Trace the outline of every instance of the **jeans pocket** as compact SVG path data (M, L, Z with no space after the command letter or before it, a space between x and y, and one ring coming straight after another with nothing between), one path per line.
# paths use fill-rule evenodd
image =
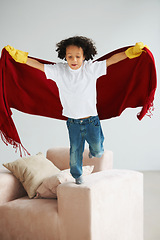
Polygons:
M71 122L70 120L67 120L66 124L68 129L70 128L72 123Z
M100 120L97 118L93 120L92 123L95 127L99 127L100 125Z

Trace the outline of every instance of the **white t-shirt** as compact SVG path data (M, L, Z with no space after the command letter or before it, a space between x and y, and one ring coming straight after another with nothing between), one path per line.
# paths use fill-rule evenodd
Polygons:
M72 70L67 63L47 64L44 65L44 69L47 79L51 79L55 81L57 85L59 90L60 98L63 109L62 114L67 117L77 119L84 118L90 116L97 116L96 102L97 104L96 84L96 80L101 76L106 74L107 70L106 64L106 60L98 62L99 61L93 62L91 60L87 61L84 61L80 68L76 70Z

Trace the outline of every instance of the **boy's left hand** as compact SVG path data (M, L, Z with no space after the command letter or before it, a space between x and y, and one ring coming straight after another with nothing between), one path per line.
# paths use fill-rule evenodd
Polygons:
M144 51L143 48L145 47L149 49L150 48L146 45L145 45L141 42L137 43L136 43L134 47L132 47L128 48L125 52L128 58L132 59L133 58L140 56L143 51Z

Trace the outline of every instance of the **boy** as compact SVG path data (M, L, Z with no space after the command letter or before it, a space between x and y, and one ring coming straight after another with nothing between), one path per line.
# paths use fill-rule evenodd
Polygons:
M45 65L33 59L27 57L27 53L21 52L23 60L21 62L25 63L30 66L38 69L44 72L47 79L51 79L55 81L58 87L63 110L63 115L68 118L67 125L69 133L70 145L70 171L76 182L76 184L80 184L83 182L82 175L82 163L85 140L88 142L90 152L88 157L101 157L104 151L103 146L104 138L96 107L96 81L100 76L105 75L109 66L127 58L126 53L122 52L114 55L106 60L98 62L93 62L91 61L96 54L97 53L96 48L92 40L81 36L76 36L60 41L57 46L58 57L67 61L67 63L58 63L54 65L45 64Z

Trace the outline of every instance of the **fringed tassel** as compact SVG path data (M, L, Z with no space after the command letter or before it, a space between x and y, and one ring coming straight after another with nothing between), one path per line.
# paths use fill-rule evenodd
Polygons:
M16 154L19 149L20 155L20 157L28 155L30 155L30 153L26 150L22 144L15 141L7 136L4 132L0 130L0 135L3 142L8 146L8 144L12 145L15 150Z
M147 111L146 116L150 117L150 119L153 115L153 112L155 109L153 105L153 102Z
M145 115L150 117L150 119L153 115L153 112L155 109L153 105L154 96L155 92L155 89L153 89L145 104L142 109L140 113L136 115L138 116L137 117L140 121Z
M153 112L155 109L153 103L155 91L155 89L153 90L152 91L148 100L147 104L145 105L147 105L147 109L146 116L149 116L151 118L153 116Z

